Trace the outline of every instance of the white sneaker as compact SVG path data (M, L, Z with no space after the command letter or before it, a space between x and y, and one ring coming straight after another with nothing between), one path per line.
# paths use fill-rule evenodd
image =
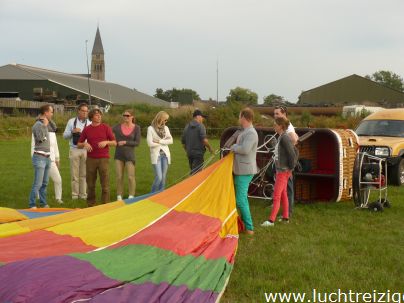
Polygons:
M274 225L274 223L269 221L266 221L262 223L261 226L264 227L273 227Z
M57 199L56 202L59 204L63 204L63 201L61 199Z
M118 195L117 198L118 202L120 200L122 200L122 196L120 195Z
M42 207L45 208L50 208L48 204L46 204Z
M29 208L31 209L37 209L37 207L35 206L31 207Z
M129 195L128 198L129 199L133 199L135 197L133 195Z

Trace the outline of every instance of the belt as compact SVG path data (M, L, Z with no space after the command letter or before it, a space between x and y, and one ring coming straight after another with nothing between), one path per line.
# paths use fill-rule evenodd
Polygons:
M42 156L48 158L50 157L50 155L37 152L34 152L34 154Z

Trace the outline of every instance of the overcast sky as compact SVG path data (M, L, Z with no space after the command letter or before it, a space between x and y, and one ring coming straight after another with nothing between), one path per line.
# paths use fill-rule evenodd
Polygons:
M271 94L280 95L295 103L301 92L355 73L363 76L379 70L389 70L404 76L404 1L400 0L227 0L94 0L0 0L0 31L1 35L0 64L18 63L70 73L86 73L85 40L89 40L88 47L91 52L98 22L104 47L106 64L106 80L124 85L149 94L154 94L156 88L190 88L196 90L203 99L216 98L216 62L219 61L219 100L224 100L230 89L239 86L248 88L257 93L261 103L264 96Z

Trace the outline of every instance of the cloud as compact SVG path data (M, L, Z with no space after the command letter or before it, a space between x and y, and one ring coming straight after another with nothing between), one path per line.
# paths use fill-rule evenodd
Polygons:
M0 4L0 27L3 41L7 41L0 54L0 64L6 64L14 61L69 72L85 72L85 40L89 40L90 49L99 21L106 59L106 79L152 94L156 88L188 87L194 89L204 98L216 97L216 60L219 59L220 100L224 100L230 89L239 86L247 87L259 94L260 99L272 93L283 96L295 102L300 92L354 73L365 75L380 69L388 69L403 75L404 23L401 13L404 9L404 2L397 0L382 1L370 0L283 0L204 0L154 0L82 1L22 0L18 1L2 0Z

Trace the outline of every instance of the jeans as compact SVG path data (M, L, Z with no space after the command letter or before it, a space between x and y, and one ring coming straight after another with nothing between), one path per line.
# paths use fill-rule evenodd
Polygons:
M204 163L204 156L203 154L201 155L196 155L188 156L189 164L191 170L190 175L193 175L201 171Z
M157 164L152 164L154 171L155 175L154 182L153 181L151 192L155 192L163 190L165 188L166 178L168 167L168 159L166 155L164 154L160 154L157 160Z
M234 175L234 181L236 197L236 203L237 207L240 211L242 220L245 225L246 229L252 231L253 229L253 224L250 211L248 197L248 191L249 185L254 175Z
M33 207L36 206L36 199L38 193L39 195L40 203L41 207L47 205L46 199L47 193L47 187L49 180L49 172L51 164L51 161L49 157L41 156L42 155L33 154L32 158L32 162L34 169L34 180L30 194L29 199L29 207Z

